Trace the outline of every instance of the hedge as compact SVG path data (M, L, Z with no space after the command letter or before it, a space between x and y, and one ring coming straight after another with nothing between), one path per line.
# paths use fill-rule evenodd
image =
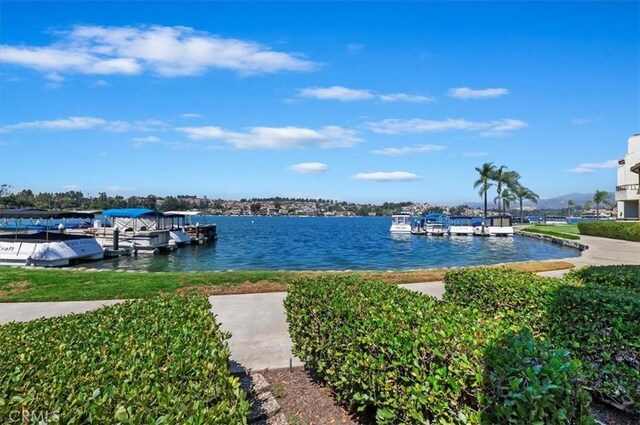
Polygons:
M486 319L495 318L531 328L533 332L557 346L571 349L573 357L582 360L587 379L586 386L602 400L619 408L634 412L640 410L640 298L637 294L615 286L605 287L576 283L574 279L561 280L540 277L531 273L504 270L471 269L448 272L445 278L445 300L454 304L478 309L486 315Z
M585 235L594 236L640 242L640 222L627 222L605 221L603 222L592 222L578 223L578 227L580 234Z
M632 291L640 292L640 266L630 265L622 265L618 266L588 266L572 270L565 276L569 279L574 279L587 285L622 288Z
M231 377L228 363L229 351L225 342L229 335L222 332L210 312L210 304L205 297L172 296L141 301L128 302L83 314L0 326L0 418L22 421L77 424L93 423L238 424L247 423L249 407L237 378Z
M339 401L382 424L399 423L492 423L497 416L513 423L536 423L528 420L532 415L539 421L551 424L570 423L592 423L586 409L590 397L580 387L580 363L567 358L564 351L555 351L530 335L521 336L518 330L498 320L486 320L478 313L382 282L364 281L356 277L323 277L315 279L302 279L291 284L285 303L294 353L330 387ZM495 357L492 342L501 337L515 349ZM486 355L490 358L492 367L487 369ZM521 359L526 355L528 360L526 366Z

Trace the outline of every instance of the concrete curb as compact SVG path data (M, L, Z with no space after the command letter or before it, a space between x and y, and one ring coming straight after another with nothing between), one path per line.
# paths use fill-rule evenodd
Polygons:
M527 232L520 230L514 230L515 234L518 235L537 239L572 248L577 249L581 251L588 250L589 246L574 240L563 239L563 238L543 234Z

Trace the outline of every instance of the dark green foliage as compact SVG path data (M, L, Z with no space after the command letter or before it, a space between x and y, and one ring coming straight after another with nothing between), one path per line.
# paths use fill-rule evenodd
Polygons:
M604 401L621 409L640 412L640 299L637 294L613 288L581 287L564 286L554 291L551 304L546 307L548 314L549 337L557 344L571 349L574 356L582 360L587 377L587 386Z
M88 423L241 424L247 421L249 406L236 378L230 376L228 364L229 351L224 342L228 335L222 332L210 312L210 304L205 297L174 296L125 303L83 314L0 326L0 418L15 417L16 411L42 418L43 413L51 423L83 424Z
M506 321L488 320L474 310L466 309L384 283L367 281L352 277L325 277L297 281L290 287L285 303L294 352L330 386L338 399L353 409L374 416L379 423L480 423L483 412L492 412L496 407L492 402L503 397L503 393L492 395L486 393L487 372L483 356L489 343L512 326ZM576 370L571 368L565 372L547 375L562 377L562 382L552 382L559 385L577 381ZM545 409L563 408L565 399L552 401L553 397L549 395ZM519 362L512 360L494 376L518 374L509 366ZM539 349L543 359L554 357L545 345ZM588 401L581 399L574 412L582 411ZM514 403L513 409L526 409L525 402ZM574 415L568 409L567 416ZM582 423L590 423L587 417Z
M482 422L486 424L552 424L585 423L591 422L590 415L587 409L590 399L588 393L579 386L580 361L569 359L569 351L564 349L554 349L546 342L536 340L527 329L519 333L506 335L491 343L485 353L485 360L489 371L486 386L486 405L492 407L484 411Z
M603 400L618 407L632 411L640 410L640 298L637 293L625 290L623 285L618 289L615 283L600 287L582 283L572 277L581 274L577 271L565 280L543 278L533 274L507 270L472 269L447 273L445 280L445 299L459 305L477 308L489 318L504 320L530 328L533 332L557 346L570 349L573 357L582 361L587 380L586 386Z
M578 229L582 235L597 236L601 237L631 241L640 241L640 223L636 222L627 222L606 221L602 222L594 222L578 223Z
M567 278L575 279L587 285L606 287L615 287L622 288L633 291L640 292L640 266L628 265L626 266L622 265L620 266L589 266L573 270L567 274Z

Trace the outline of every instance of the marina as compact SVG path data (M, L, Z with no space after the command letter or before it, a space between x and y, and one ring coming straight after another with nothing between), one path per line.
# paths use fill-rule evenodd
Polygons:
M571 258L580 256L580 250L522 236L505 238L489 237L471 237L413 236L409 233L390 233L389 228L389 217L314 217L220 216L215 218L218 225L218 238L215 243L195 244L159 255L117 258L91 263L90 267L107 270L166 271L174 272L199 271L257 270L402 270L470 266L513 262Z

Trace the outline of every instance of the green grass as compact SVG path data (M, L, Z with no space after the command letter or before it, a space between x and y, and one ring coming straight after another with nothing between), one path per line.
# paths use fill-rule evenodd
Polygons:
M523 231L528 232L548 235L565 239L572 240L578 240L581 238L578 236L580 233L577 225L535 225L524 228Z
M369 271L355 272L270 271L178 272L143 273L139 272L126 273L111 271L94 272L65 269L33 269L6 267L0 267L0 303L5 302L77 301L86 300L129 299L142 299L169 293L197 293L207 295L215 295L285 291L292 280L304 277L315 277L334 274L344 275L348 274L357 275L364 279L378 280L393 284L439 281L443 279L447 269L437 269L406 271L382 272ZM542 262L513 263L509 267L519 270L537 272L572 268L573 264L563 261L546 261Z

